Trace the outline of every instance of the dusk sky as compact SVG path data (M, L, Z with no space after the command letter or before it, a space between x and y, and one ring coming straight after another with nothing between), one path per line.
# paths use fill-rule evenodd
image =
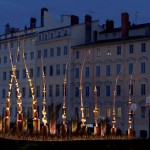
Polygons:
M84 16L87 14L91 15L93 20L99 20L101 25L105 23L107 19L115 20L114 21L115 28L116 27L120 26L121 20L121 13L124 12L128 12L130 17L130 22L133 23L146 23L150 22L150 9L149 4L150 6L150 0L0 0L0 34L4 33L5 26L8 22L9 23L11 27L20 28L21 31L23 29L25 25L29 26L30 24L30 17L35 17L37 20L37 26L41 25L40 24L40 11L42 7L44 7L48 8L48 11L59 20L61 15L75 15L79 16L79 19L80 23L84 21Z

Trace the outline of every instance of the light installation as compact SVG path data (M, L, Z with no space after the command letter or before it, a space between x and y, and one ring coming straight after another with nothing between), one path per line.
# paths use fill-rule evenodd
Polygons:
M42 69L42 73L43 87L43 100L42 104L43 102L43 107L42 112L43 116L42 121L44 125L43 128L43 134L46 134L47 136L48 130L47 122L47 118L46 113L47 115L46 110L46 89L45 74L44 69L42 55L41 57L41 61Z
M33 120L33 134L38 134L40 131L40 119L38 117L37 106L37 102L34 92L34 87L32 83L32 81L30 77L26 62L25 54L24 50L25 52L24 47L24 38L23 40L23 56L24 64L26 72L26 73L28 80L30 88L32 99L32 108L33 114L32 112Z
M6 102L6 108L5 119L4 132L9 132L10 130L10 104L11 106L10 101L12 88L13 80L14 78L15 82L15 83L17 95L17 105L18 103L17 112L18 110L17 115L17 124L16 122L17 128L17 132L22 132L23 130L23 120L22 105L22 101L21 99L22 95L20 91L19 84L16 77L16 67L13 63L12 56L10 48L10 44L9 43L8 47L10 59L12 73L11 74L11 78L9 83L8 94ZM18 44L18 50L19 48L19 42ZM17 58L16 59L17 61Z

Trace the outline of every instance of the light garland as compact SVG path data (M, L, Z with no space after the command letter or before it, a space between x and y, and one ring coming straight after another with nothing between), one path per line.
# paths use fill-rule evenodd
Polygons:
M46 110L46 90L45 77L44 69L43 64L43 60L41 56L42 69L42 73L43 85L43 108L42 112L43 116L42 121L44 125L45 127L47 123Z

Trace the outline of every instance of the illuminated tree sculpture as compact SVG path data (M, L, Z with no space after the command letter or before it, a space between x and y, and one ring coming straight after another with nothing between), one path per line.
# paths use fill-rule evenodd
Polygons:
M65 136L67 132L66 117L66 90L67 76L67 71L69 59L68 60L66 64L65 71L65 75L63 87L64 92L63 90L64 93L63 102L62 110L63 108L62 112L63 110L62 119L62 123L60 131L62 136Z
M113 111L112 118L112 122L111 135L116 135L117 134L116 121L116 92L118 80L120 74L123 68L123 66L117 76L116 80L115 81L115 88L113 94L114 98L113 99Z
M18 83L15 72L16 72L16 66L14 65L13 64L11 52L10 48L10 44L9 46L9 51L10 59L12 70L11 78L9 83L8 94L6 104L5 122L4 125L4 132L9 132L10 128L10 100L12 88L13 78L15 81L15 83L17 95L17 105L18 103L17 112L18 110L17 115L17 120L16 124L17 128L17 132L22 132L23 130L23 120L22 105L22 99L21 101L22 93L21 95L19 85Z
M43 135L47 135L48 133L47 118L46 113L47 115L46 108L46 88L45 75L44 71L43 60L41 56L42 71L42 75L43 85L43 111L42 109L43 119L42 117L43 126L42 131L43 129Z
M98 106L97 105L98 101L97 94L96 79L94 65L94 48L93 51L93 62L92 66L93 70L94 84L94 111L93 109L94 116L94 120L95 124L94 129L94 134L97 135L100 133L100 130L98 126Z
M26 73L28 80L30 88L32 99L32 109L33 113L32 111L33 121L33 134L37 134L40 133L40 119L38 117L37 105L37 101L34 93L34 87L32 83L32 81L30 77L26 62L26 60L24 52L24 38L23 40L23 56L24 64L26 72Z
M128 125L129 123L128 132L128 137L130 138L134 136L134 132L132 128L132 123L133 125L132 118L132 114L133 116L132 111L132 106L131 108L132 104L132 96L131 98L132 94L132 89L133 91L132 87L133 89L132 85L133 75L131 74L130 78L129 89L129 98L128 102L129 108L129 112ZM134 70L137 62L135 62L132 72L133 73Z
M80 100L81 104L81 109L80 107L81 113L81 130L85 130L86 128L85 124L86 120L86 119L84 115L84 111L83 98L82 89L83 91L82 82L82 78L83 70L87 55L88 51L86 51L86 54L83 61L81 68L80 81L80 88L79 86L80 92L80 98L81 102ZM82 131L85 132L87 131Z

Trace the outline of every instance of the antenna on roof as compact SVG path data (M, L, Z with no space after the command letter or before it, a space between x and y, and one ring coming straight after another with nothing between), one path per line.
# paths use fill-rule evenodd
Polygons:
M89 9L87 13L88 14L92 16L94 13L97 13L95 12L94 11Z

